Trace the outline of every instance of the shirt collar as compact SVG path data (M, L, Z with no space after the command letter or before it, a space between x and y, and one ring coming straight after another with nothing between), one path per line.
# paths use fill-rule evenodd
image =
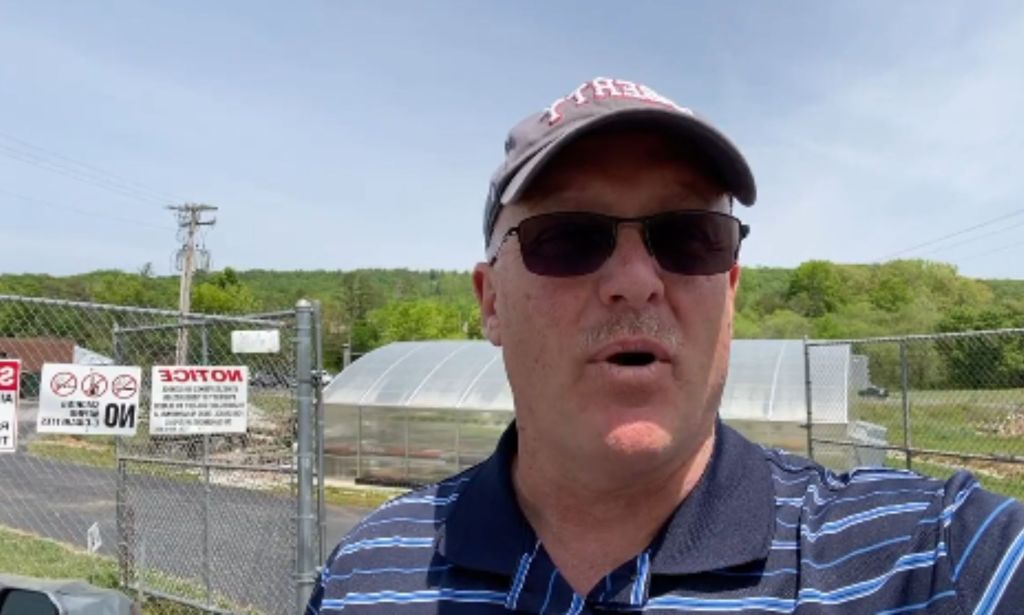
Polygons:
M682 575L731 567L768 558L774 529L774 487L762 450L719 420L713 452L709 465L698 484L672 515L651 546L650 570L652 574ZM440 530L437 549L448 560L462 567L512 576L522 556L535 548L536 535L519 508L512 483L511 468L517 448L517 434L514 420L501 437L495 453L481 464L464 487Z

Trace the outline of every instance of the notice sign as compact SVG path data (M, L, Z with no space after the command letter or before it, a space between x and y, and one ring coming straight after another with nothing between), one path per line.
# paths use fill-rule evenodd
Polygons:
M13 359L0 359L0 453L12 453L17 451L17 406L19 395L20 373L20 361Z
M150 434L157 435L245 433L247 429L248 366L153 366L152 371L152 398L150 418Z
M61 364L45 363L43 367L40 385L40 398L37 431L41 433L56 433L94 435L135 435L137 422L141 376L141 367L127 366Z

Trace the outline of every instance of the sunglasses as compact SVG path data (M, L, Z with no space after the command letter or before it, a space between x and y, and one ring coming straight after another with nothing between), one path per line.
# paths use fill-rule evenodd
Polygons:
M685 275L712 275L729 271L736 262L741 241L749 234L749 227L731 215L703 210L678 210L644 217L624 218L588 212L559 212L542 214L525 219L505 233L497 245L489 262L493 265L502 246L513 235L518 236L523 263L528 271L538 275L552 277L568 277L586 275L597 271L612 255L616 246L618 229L621 224L640 224L646 249L665 271Z

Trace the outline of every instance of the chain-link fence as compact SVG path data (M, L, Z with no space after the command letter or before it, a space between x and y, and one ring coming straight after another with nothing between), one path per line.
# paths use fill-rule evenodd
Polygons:
M7 540L29 545L44 538L82 549L90 542L97 550L96 569L115 575L124 589L196 607L205 612L293 613L301 602L317 560L322 560L322 487L319 507L311 492L316 465L315 415L318 365L318 320L312 306L302 301L298 310L240 318L191 314L184 318L170 311L0 295L0 355L21 359L21 397L18 408L19 435L16 453L0 455L0 529ZM140 366L142 378L135 436L107 436L36 433L41 388L51 386L40 377L46 363ZM247 430L243 433L199 435L150 435L151 367L176 365L243 366L248 368ZM277 331L280 343L277 351L239 354L232 349L232 332L240 330Z
M888 465L944 478L960 468L970 470L990 489L1024 500L1024 329L999 330L856 340L807 342L805 349L810 453L817 460L838 470L860 465ZM826 352L834 358L837 349L845 351L845 362L823 361ZM819 382L845 379L846 387L826 389ZM825 365L844 373L822 373Z

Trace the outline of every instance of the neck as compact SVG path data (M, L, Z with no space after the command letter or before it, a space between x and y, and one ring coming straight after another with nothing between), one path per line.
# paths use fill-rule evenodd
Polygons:
M587 463L585 459L568 463L563 459L552 459L541 450L532 450L530 439L520 439L518 452L513 465L513 481L520 507L562 575L579 595L585 595L604 576L641 552L650 544L666 521L699 481L710 460L714 442L714 425L705 436L697 441L682 457L623 473L621 465L610 473L599 463Z

